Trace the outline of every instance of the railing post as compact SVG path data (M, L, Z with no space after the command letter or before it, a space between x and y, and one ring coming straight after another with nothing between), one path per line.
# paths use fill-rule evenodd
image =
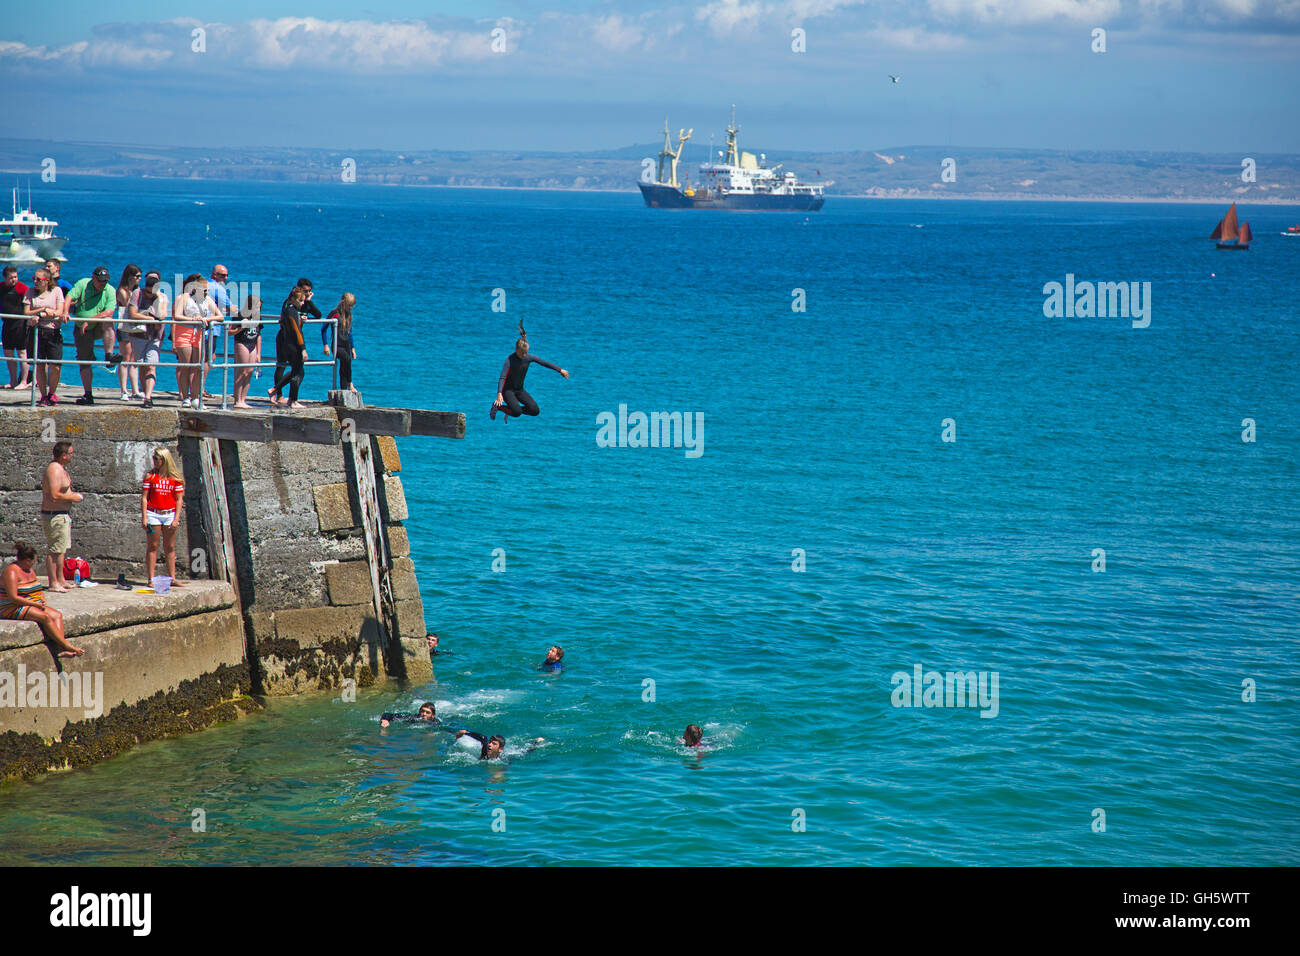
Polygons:
M229 380L229 336L226 331L224 321L222 324L224 345L223 350L223 371L222 375L223 385L221 409L227 410L227 395Z

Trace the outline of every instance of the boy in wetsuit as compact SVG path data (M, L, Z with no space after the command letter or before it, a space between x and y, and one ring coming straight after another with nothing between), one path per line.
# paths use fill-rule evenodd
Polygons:
M488 738L478 733L465 730L459 730L455 733L457 739L467 735L481 744L480 760L502 759L505 742L504 737L498 734ZM528 744L524 752L529 753L545 742L544 738L539 737Z
M553 672L559 672L563 670L563 666L562 662L564 655L564 650L558 646L552 646L548 651L544 662L539 666L541 670Z
M393 722L413 723L418 722L429 722L435 725L440 725L441 721L436 717L436 710L433 702L423 702L415 714L384 713L380 720L381 727L387 727Z

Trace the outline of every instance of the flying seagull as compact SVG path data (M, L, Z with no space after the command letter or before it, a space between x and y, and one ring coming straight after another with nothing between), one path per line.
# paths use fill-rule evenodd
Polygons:
M891 81L896 85L900 80L902 76L890 74Z

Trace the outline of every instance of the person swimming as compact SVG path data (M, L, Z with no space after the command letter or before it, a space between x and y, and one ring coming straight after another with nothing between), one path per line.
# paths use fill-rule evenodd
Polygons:
M567 380L569 376L568 371L529 353L529 346L524 328L520 320L519 327L520 337L516 342L514 352L507 357L499 378L498 393L490 411L490 418L494 420L498 411L505 413L506 419L523 415L536 416L541 412L536 402L523 387L529 364L536 363L558 372Z
M385 713L381 715L380 721L381 727L387 727L394 722L410 723L423 722L429 722L435 725L440 725L441 721L437 718L434 702L423 702L415 714L397 713Z
M702 729L697 725L692 724L687 726L683 732L682 739L685 746L698 748L703 746L702 741Z
M488 737L472 731L464 730L457 730L455 739L469 738L480 743L481 749L478 760L487 760L504 759L505 738L499 734ZM524 751L525 754L532 752L545 742L545 738L538 737L527 745Z
M541 670L553 672L561 672L563 668L564 649L557 645L549 648L545 660L539 667Z

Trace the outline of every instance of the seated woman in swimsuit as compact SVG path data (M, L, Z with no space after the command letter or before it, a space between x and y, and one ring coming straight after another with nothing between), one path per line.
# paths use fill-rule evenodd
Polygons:
M20 541L15 544L16 560L0 571L0 619L34 621L40 626L47 639L58 648L58 657L81 656L85 651L70 644L64 636L64 625L61 611L45 605L43 597L44 589L32 569L36 554L35 549Z

